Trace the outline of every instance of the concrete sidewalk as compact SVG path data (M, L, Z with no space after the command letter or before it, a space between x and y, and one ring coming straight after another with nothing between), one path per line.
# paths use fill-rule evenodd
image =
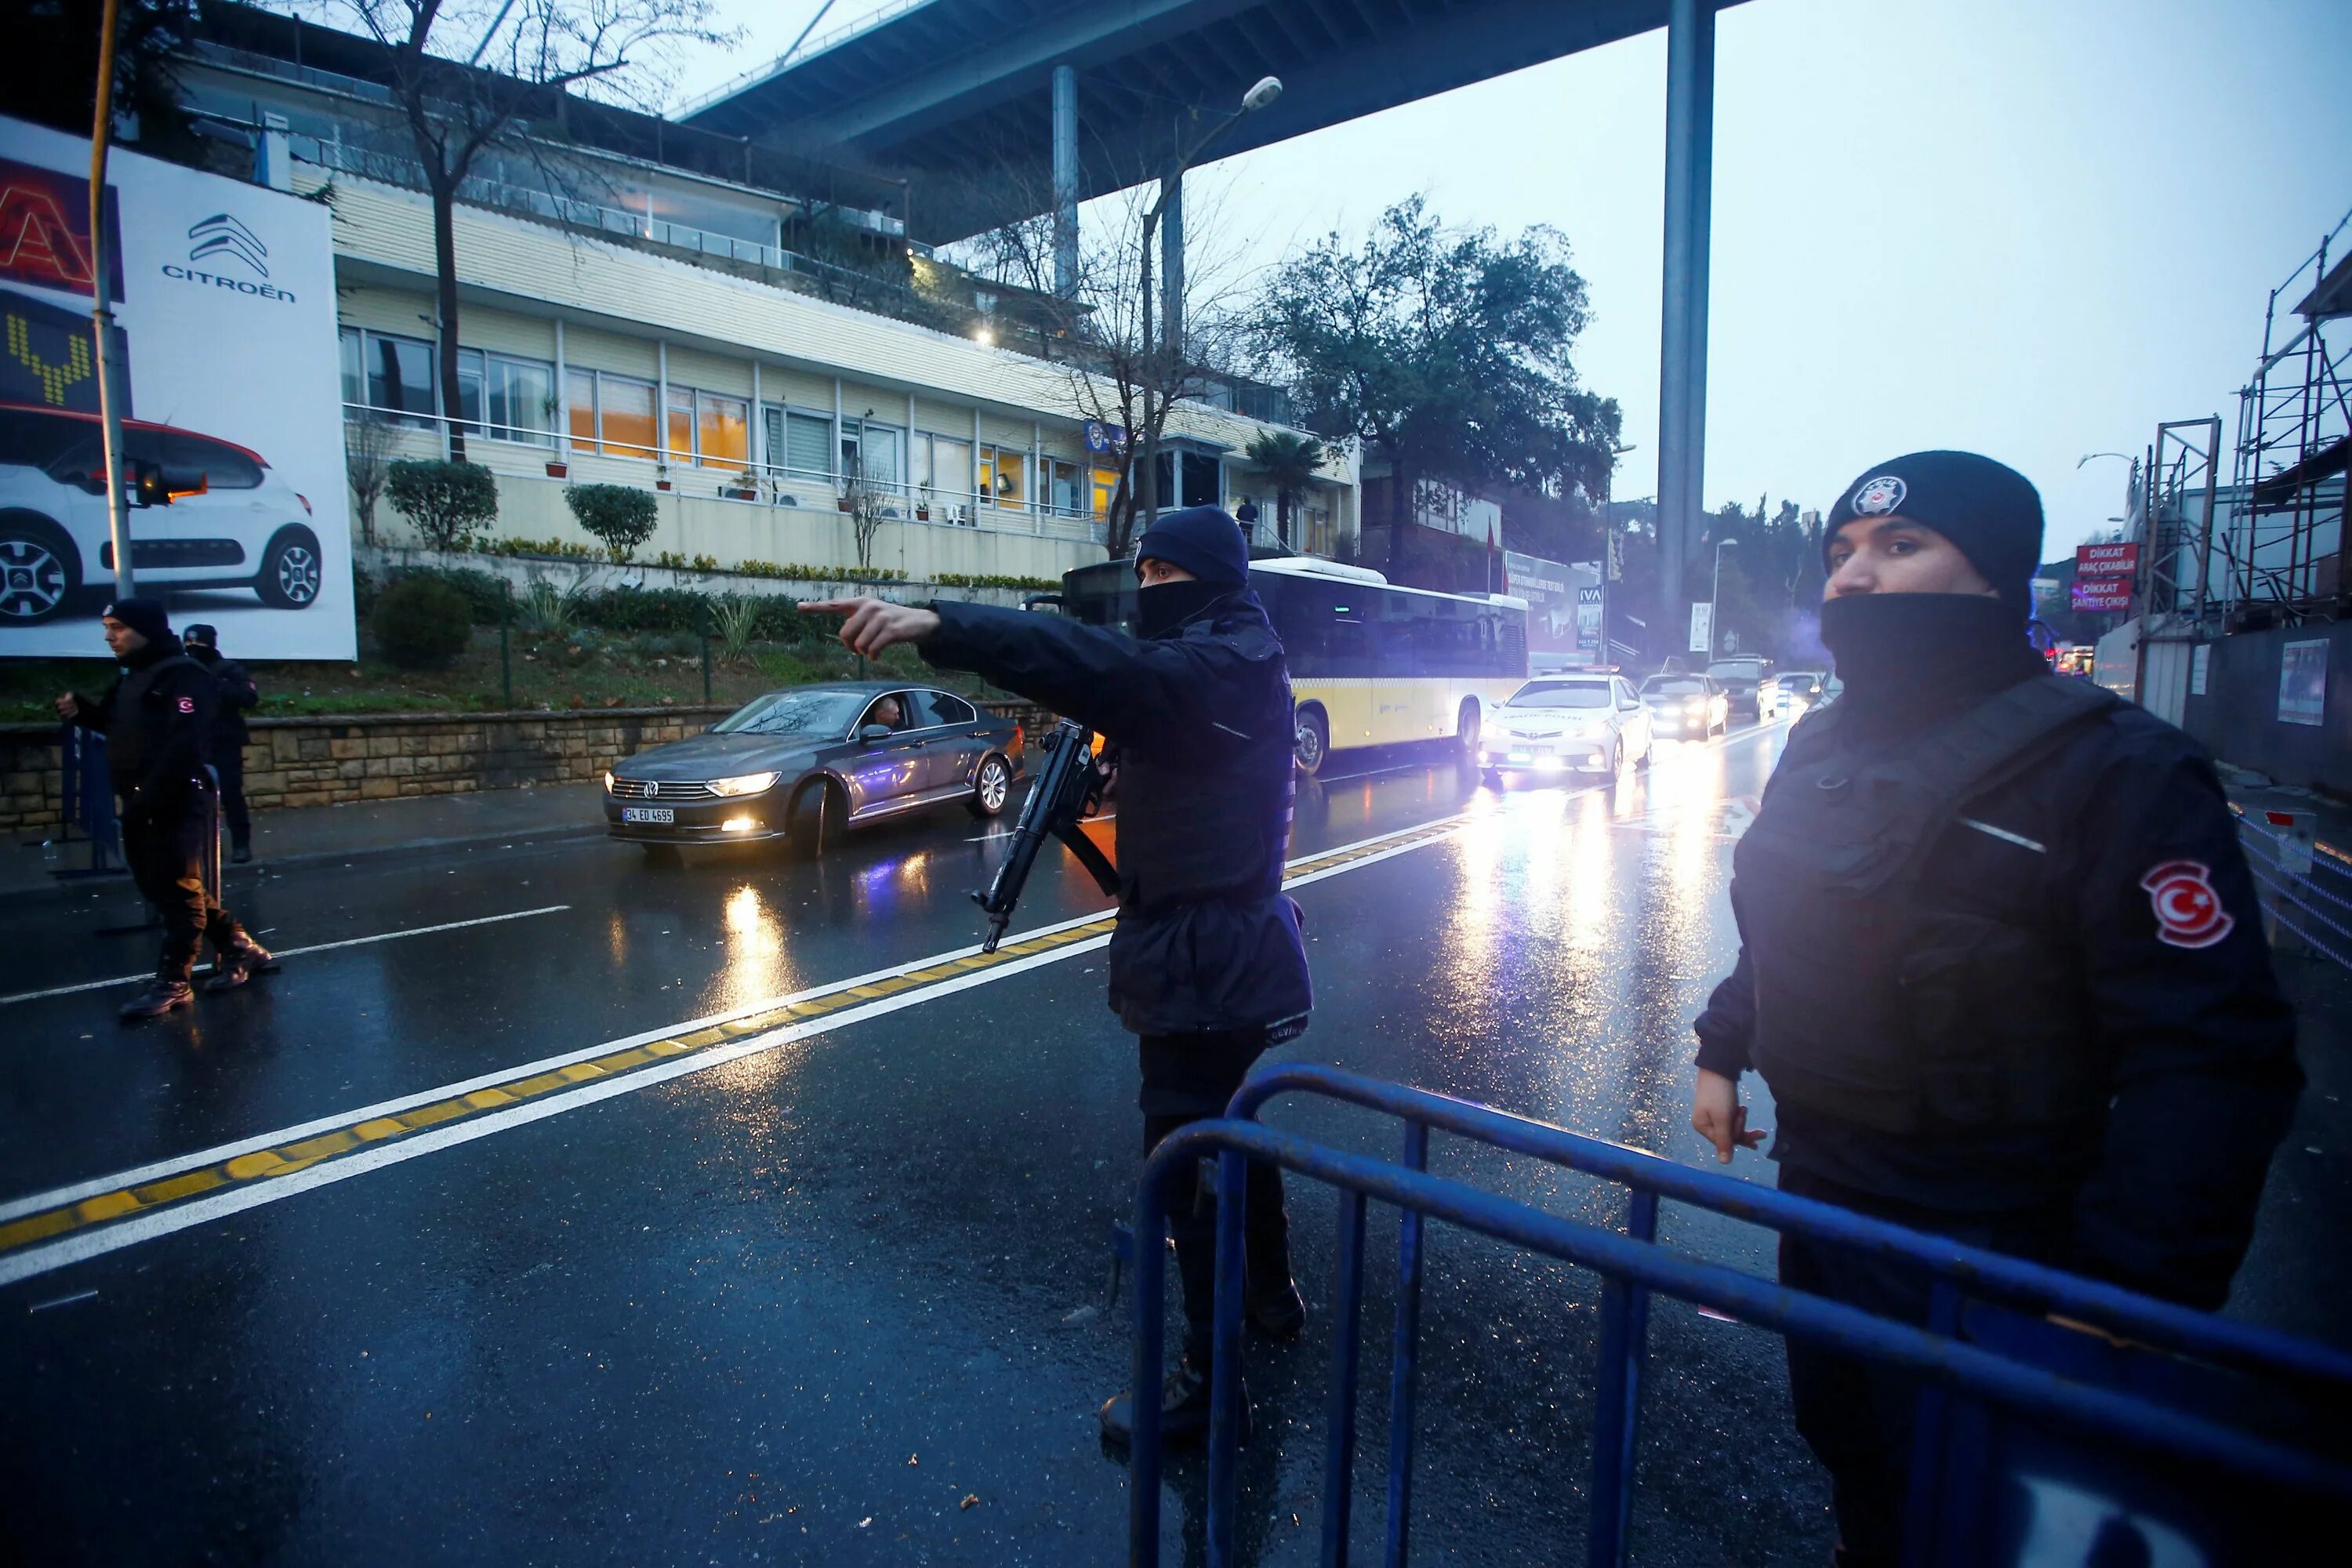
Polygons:
M231 868L234 875L488 842L510 843L603 836L602 784L593 782L521 787L327 806L277 810L254 814L253 864ZM0 850L0 897L16 898L93 887L93 879L60 879L52 873L88 867L90 848L79 837L68 844L27 836Z

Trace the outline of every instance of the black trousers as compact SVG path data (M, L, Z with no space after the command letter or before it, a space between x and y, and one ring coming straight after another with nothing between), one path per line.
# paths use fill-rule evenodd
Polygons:
M1164 1138L1190 1121L1219 1117L1267 1043L1265 1030L1255 1029L1139 1037L1145 1151L1148 1155ZM1186 1316L1184 1354L1200 1371L1208 1369L1213 1347L1216 1209L1213 1165L1203 1161L1192 1203L1172 1199L1169 1230L1176 1248ZM1279 1168L1255 1163L1247 1167L1245 1236L1248 1275L1253 1283L1274 1289L1291 1280L1287 1222Z
M1796 1426L1831 1476L1842 1543L1841 1568L1891 1568L1900 1562L1918 1383L1881 1364L1790 1337L1786 1343ZM1954 1214L1883 1200L1783 1165L1779 1175L1780 1190L1863 1212L1908 1227L1945 1235L1970 1245L2046 1263L2062 1260L2071 1221L2064 1208L1992 1214ZM1927 1321L1929 1290L1926 1275L1845 1247L1784 1234L1780 1243L1779 1275L1784 1285L1919 1325Z
M248 848L251 835L250 819L243 791L242 745L223 741L216 747L214 765L217 777L221 812L226 821L233 848Z
M201 943L209 939L216 954L227 953L242 938L241 927L218 900L207 879L208 864L215 847L215 803L209 792L194 791L181 812L165 818L129 816L121 820L124 857L137 886L160 916L166 931L155 973L160 980L186 982Z

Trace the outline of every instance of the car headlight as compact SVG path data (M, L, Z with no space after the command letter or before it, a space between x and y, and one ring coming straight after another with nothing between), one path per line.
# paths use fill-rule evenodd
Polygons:
M609 769L603 773L604 785L605 793L609 795L613 793L614 788L614 775Z
M1694 700L1685 703L1685 709L1687 713L1696 714L1704 711L1706 703L1702 700Z
M708 781L707 787L715 795L724 797L745 795L760 793L772 787L779 776L778 773L771 771Z

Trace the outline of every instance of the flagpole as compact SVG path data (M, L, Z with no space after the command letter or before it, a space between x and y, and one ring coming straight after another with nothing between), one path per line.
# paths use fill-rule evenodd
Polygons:
M91 281L94 302L93 318L110 528L116 597L130 597L133 593L120 388L114 352L114 322L110 308L111 281L107 268L106 184L119 0L105 0L101 22L92 142L90 195Z

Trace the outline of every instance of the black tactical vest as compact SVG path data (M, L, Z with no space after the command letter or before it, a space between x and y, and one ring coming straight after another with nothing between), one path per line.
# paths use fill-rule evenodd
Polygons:
M1285 865L1293 794L1293 731L1289 687L1278 661L1268 660L1270 679L1252 710L1218 716L1215 733L1181 757L1160 749L1123 748L1118 758L1115 856L1122 884L1121 908L1124 914L1148 914L1181 903L1252 901L1279 892Z
M2119 700L2086 683L2037 675L1882 756L1855 758L1838 743L1836 707L1805 721L1793 737L1736 853L1731 893L1755 982L1756 1023L1749 1058L1780 1104L1889 1133L1973 1134L2042 1124L2095 1110L2106 1095L2106 1076L2087 1047L2090 1023L2073 938L2059 926L2019 915L2017 899L1924 894L1918 876L1936 842L1968 804L2049 756L2069 731L2115 708Z

